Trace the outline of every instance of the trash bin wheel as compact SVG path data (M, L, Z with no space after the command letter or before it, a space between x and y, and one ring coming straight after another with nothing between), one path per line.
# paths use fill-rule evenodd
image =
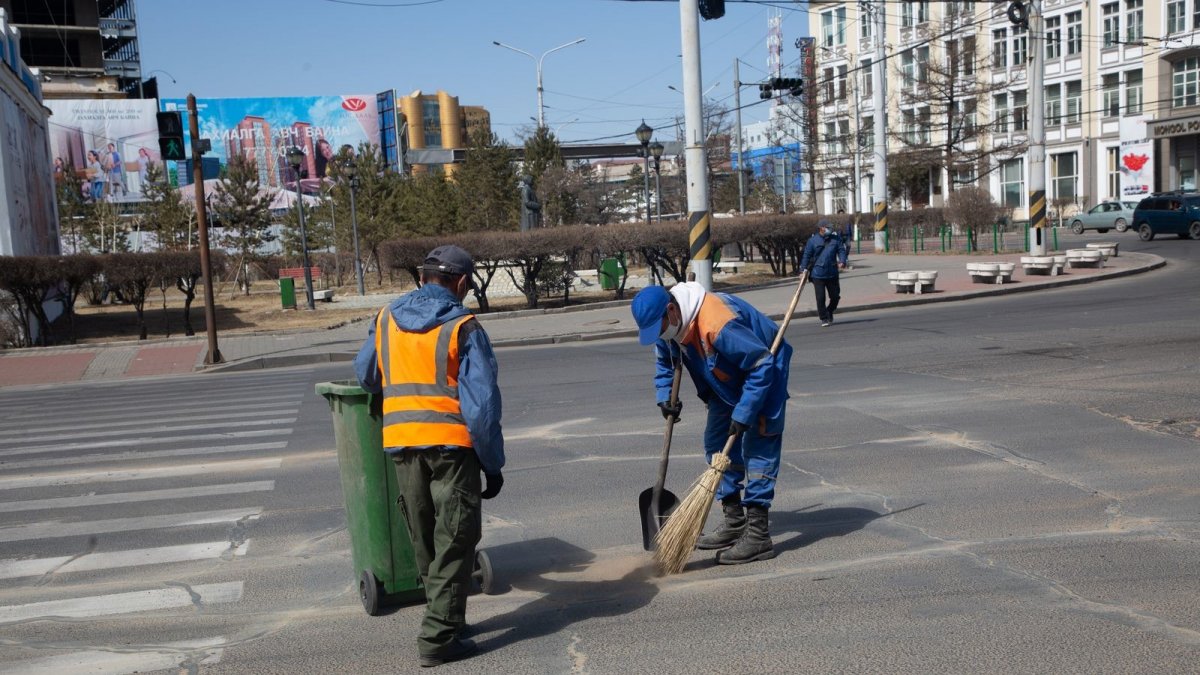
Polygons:
M364 570L361 575L359 581L359 590L360 598L366 612L371 616L379 616L381 592L379 582L370 570Z
M476 552L475 561L475 568L472 574L472 578L477 582L482 593L488 595L492 595L494 588L494 579L492 566L488 554L481 550Z

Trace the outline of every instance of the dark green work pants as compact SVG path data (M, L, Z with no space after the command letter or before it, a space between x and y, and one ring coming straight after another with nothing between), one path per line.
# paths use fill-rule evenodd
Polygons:
M481 469L474 451L470 448L406 450L392 455L400 494L399 507L410 532L416 561L425 589L427 604L418 645L420 655L435 655L448 645L465 622L466 603L471 581L476 547L481 537Z

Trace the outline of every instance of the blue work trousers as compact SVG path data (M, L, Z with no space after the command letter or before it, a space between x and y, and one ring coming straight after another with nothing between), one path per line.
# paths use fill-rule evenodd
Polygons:
M730 467L724 474L715 495L718 500L733 495L741 495L743 504L770 507L772 502L781 459L782 433L784 426L784 411L780 411L780 416L763 425L761 419L745 432L729 453ZM708 405L708 415L704 438L706 458L711 465L712 457L722 451L727 441L732 417L733 408L715 397Z

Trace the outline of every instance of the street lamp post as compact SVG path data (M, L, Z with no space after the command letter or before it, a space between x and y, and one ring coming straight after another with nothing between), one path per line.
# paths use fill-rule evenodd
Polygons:
M343 171L349 180L352 233L355 261L355 268L358 292L360 296L365 296L365 291L358 236L356 214L355 194L359 185L356 164L353 159L348 157L343 167Z
M303 205L300 178L300 167L304 160L304 152L299 148L294 146L287 150L287 159L294 172L296 184L296 190L297 208L301 240L303 269L306 288L306 297L308 310L315 310L312 275L309 262Z
M543 88L542 65L544 60L547 55L555 51L584 42L587 38L580 38L570 42L566 43L546 51L540 57L536 57L531 53L497 41L493 41L493 44L527 56L536 61L537 83L538 119L538 128L545 127L543 96Z
M650 153L654 160L655 182L655 200L656 222L661 223L661 193L660 170L660 163L664 150L664 146L659 142L656 141L649 146Z
M640 125L635 131L636 138L641 144L643 149L644 169L644 189L646 209L646 220L647 224L651 223L649 193L649 142L653 134L653 128L649 127L643 119Z

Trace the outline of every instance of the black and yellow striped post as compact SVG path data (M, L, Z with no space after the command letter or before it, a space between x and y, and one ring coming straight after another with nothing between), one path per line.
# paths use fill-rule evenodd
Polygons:
M711 229L711 215L709 211L694 211L689 213L689 247L691 259L695 261L711 260L712 256Z
M874 227L875 231L884 233L884 252L888 252L890 248L888 240L888 207L886 201L874 202L874 212L875 220Z
M1031 233L1030 248L1037 256L1045 253L1045 229L1047 221L1047 210L1045 190L1030 190L1030 217Z

